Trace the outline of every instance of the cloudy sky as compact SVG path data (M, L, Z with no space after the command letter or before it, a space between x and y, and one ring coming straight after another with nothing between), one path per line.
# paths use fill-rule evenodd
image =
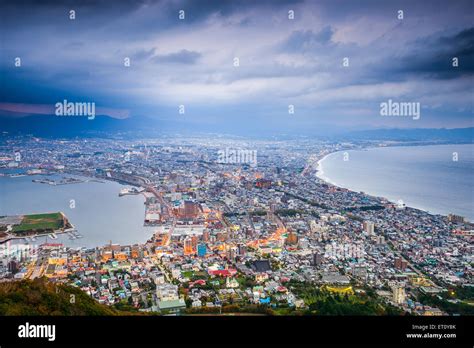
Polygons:
M64 100L96 103L96 112L116 117L149 116L158 122L179 119L190 124L235 127L274 127L283 130L344 128L349 130L385 127L473 127L474 8L473 1L337 1L204 0L92 1L17 1L2 3L1 63L2 84L0 98L0 115L16 116L54 113L54 103ZM421 119L380 116L380 103L390 100L402 102L420 102ZM459 67L452 67L453 56L459 58ZM179 105L185 105L185 115L178 114ZM295 114L288 114L288 105L294 105ZM14 66L16 57L21 58L21 67ZM179 18L179 10L185 10L185 20ZM349 58L349 66L343 67L344 57ZM70 19L70 10L75 10L75 20ZM123 65L126 58L130 58L130 67ZM294 19L289 19L289 11L294 11ZM399 10L403 10L403 19L399 19Z

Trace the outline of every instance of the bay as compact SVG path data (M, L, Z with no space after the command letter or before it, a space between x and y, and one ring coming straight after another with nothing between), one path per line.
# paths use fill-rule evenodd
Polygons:
M38 242L61 242L68 246L75 247L83 246L88 247L102 246L110 242L124 245L144 242L152 236L154 228L143 226L145 210L143 195L118 197L119 190L129 187L112 181L96 182L91 181L80 183L61 185L51 185L32 182L32 179L46 178L55 180L59 180L63 177L73 177L69 175L36 175L34 176L11 177L5 176L0 178L0 215L18 215L62 211L83 237L79 239L72 240L65 234L60 234L56 240L44 237L39 238ZM74 200L75 207L71 209L71 200Z
M453 212L474 221L474 144L454 144L452 145L404 146L382 147L347 151L346 162L344 158L344 152L331 153L319 162L319 168L318 177L337 186L343 187L355 191L361 191L374 196L384 197L394 202L401 200L408 206L428 211L432 213L446 215Z

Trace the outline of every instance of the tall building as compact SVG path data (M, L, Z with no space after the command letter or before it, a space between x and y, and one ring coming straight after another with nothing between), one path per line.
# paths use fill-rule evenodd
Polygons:
M296 233L294 232L289 232L287 237L286 240L286 244L291 245L296 245L298 242L298 237Z
M192 239L193 238L187 237L184 240L184 254L186 255L193 254L195 251L194 247L193 249L193 244Z
M272 183L271 180L263 179L257 179L256 183L256 187L263 188L270 188Z
M376 238L376 243L379 245L384 245L385 243L385 237L380 235L379 234Z
M183 218L190 219L196 218L199 214L199 207L198 203L191 201L184 201L184 204L179 208L178 212L179 216Z
M207 248L206 244L202 243L201 243L197 245L197 253L199 257L203 257L205 256L207 252Z
M271 213L275 213L276 209L277 211L277 206L275 202L271 202L273 203L270 203L270 209Z
M245 227L244 230L245 235L247 238L251 238L253 236L253 232L251 228Z
M238 255L243 256L245 256L247 249L246 245L244 244L239 244L238 247Z
M226 252L226 255L229 260L235 260L236 257L238 252L238 248L234 246L230 247L229 247Z
M196 250L197 249L198 241L198 237L194 235L194 236L191 237L191 243L193 250Z
M448 221L454 223L463 223L465 222L465 218L462 216L453 214L449 214L448 217Z
M313 254L313 264L316 268L317 267L322 263L324 259L324 255L321 253L317 252Z
M399 257L395 259L394 266L397 269L403 271L407 268L408 264L407 261L400 257Z
M397 304L402 304L405 302L406 296L405 290L403 287L399 286L394 286L393 289L393 301Z
M369 221L364 221L363 224L363 228L365 232L369 235L373 235L374 233L375 228L375 224L373 222Z
M307 238L300 238L298 242L298 246L300 249L304 249L308 248L309 244L309 242Z
M16 274L18 272L19 264L16 260L10 260L12 261L8 262L8 271L12 273L12 274Z

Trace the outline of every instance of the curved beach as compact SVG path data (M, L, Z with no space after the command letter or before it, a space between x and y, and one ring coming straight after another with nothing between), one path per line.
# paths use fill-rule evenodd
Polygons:
M462 215L472 221L474 217L474 197L471 186L474 174L474 160L472 156L473 144L441 145L371 148L364 150L348 150L349 156L349 161L342 161L343 151L334 152L325 156L318 161L317 174L318 178L332 185L358 192L363 192L371 196L382 197L393 202L403 200L407 206L427 211L431 213L445 215L452 213ZM452 152L457 152L461 161L452 160Z

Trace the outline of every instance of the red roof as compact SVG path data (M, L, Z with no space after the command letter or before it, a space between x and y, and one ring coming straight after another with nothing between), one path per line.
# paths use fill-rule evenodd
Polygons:
M202 279L200 279L193 282L190 282L189 285L190 288L194 286L195 285L205 285L206 283L206 281Z
M60 247L64 245L61 243L44 243L39 246L44 247Z
M238 272L234 269L225 269L223 270L210 270L207 272L211 275L218 276L222 276L227 277L232 276Z

